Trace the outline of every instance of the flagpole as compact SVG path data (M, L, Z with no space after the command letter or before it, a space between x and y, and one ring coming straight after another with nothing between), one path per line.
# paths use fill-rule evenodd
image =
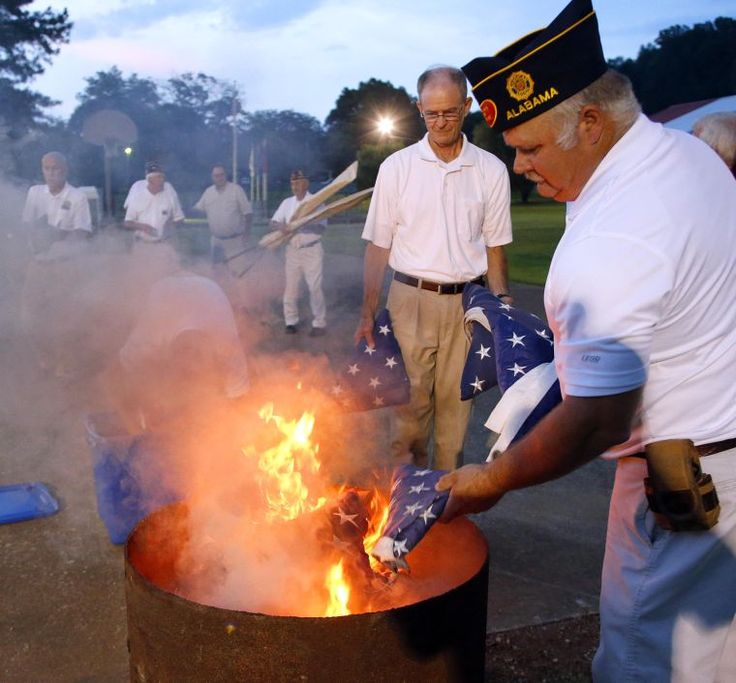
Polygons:
M250 200L252 204L255 202L255 170L254 147L251 143L249 158L249 165L250 187Z
M232 106L231 110L232 118L232 182L238 183L237 164L237 116L240 110L240 104L237 97L234 97L232 101Z

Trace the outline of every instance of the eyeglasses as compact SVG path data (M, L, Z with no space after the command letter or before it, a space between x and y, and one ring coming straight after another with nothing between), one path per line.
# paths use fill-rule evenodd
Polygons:
M465 109L465 105L459 105L461 106L449 110L436 112L434 111L425 111L421 112L421 117L431 124L435 123L441 116L445 121L450 122L458 121L462 116Z

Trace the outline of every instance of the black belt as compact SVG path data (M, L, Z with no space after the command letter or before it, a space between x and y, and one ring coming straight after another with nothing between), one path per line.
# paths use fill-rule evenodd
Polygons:
M217 239L224 240L235 239L233 238L241 237L245 234L243 233L237 233L232 235L224 236L214 235Z
M432 291L438 294L459 294L463 292L466 285L471 284L475 284L484 285L484 279L482 275L469 282L455 283L440 283L410 276L400 272L394 272L394 279L402 283L410 286Z
M730 438L721 441L698 445L694 446L698 452L700 457L704 457L734 448L736 448L736 438ZM631 455L630 457L635 457L645 459L646 457L645 452L638 452Z

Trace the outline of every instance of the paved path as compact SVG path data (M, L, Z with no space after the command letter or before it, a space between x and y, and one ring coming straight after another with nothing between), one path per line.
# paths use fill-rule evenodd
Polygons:
M88 368L75 379L59 379L41 372L32 349L19 332L17 309L20 288L10 281L0 295L0 482L46 481L58 497L63 509L53 517L0 526L0 680L10 683L41 682L120 682L128 680L122 547L110 545L96 512L90 457L82 424L82 415L100 408L93 380L95 368ZM475 518L489 541L491 564L488 627L491 632L596 611L607 501L612 472L606 463L594 463L566 479L528 491L511 494L494 510ZM283 334L278 302L271 303L265 295L256 303L257 321L250 324L245 336L260 353L297 349L309 357L345 348L356 324L361 288L361 262L352 257L332 256L326 268L326 287L330 317L331 339L310 339L304 333L291 338ZM495 398L488 394L476 403L469 444L469 459L479 462L485 457L488 432L481 426ZM251 294L278 291L279 258L269 254L245 279ZM541 314L540 288L515 286L518 305ZM98 348L89 358L103 357L110 348ZM272 273L276 280L264 285Z

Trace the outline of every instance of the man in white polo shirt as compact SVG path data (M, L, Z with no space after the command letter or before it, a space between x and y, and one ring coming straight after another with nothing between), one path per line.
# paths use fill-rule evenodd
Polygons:
M159 242L171 237L174 224L179 223L185 219L176 191L170 183L166 182L164 170L158 162L147 162L145 180L137 181L132 185L124 204L126 211L124 225L126 229L134 230L137 239L147 242Z
M236 183L228 181L225 167L220 164L213 166L211 175L213 184L207 188L194 206L195 209L205 213L211 234L211 248L213 263L227 263L229 258L243 250L251 230L253 214L252 207L242 187Z
M736 184L726 166L696 137L655 124L643 115L627 78L606 66L591 0L573 0L548 27L524 37L492 57L477 58L464 67L489 126L502 132L506 143L516 150L514 170L536 183L540 195L567 203L565 232L555 252L545 288L545 308L554 336L555 365L564 399L525 436L488 464L467 466L443 477L437 488L452 489L444 517L484 510L496 504L507 492L558 478L606 452L618 460L608 522L600 605L601 635L592 670L595 683L710 682L736 680L736 385L733 380L736 351Z
M472 403L460 399L460 381L469 346L463 327L462 291L466 283L487 281L491 291L508 303L512 302L508 286L504 245L512 241L509 178L504 164L493 155L471 144L462 133L462 123L470 108L465 75L458 69L443 66L429 69L418 80L419 109L428 130L423 140L391 155L381 164L363 234L366 245L363 308L355 337L373 344L372 332L387 264L395 271L388 295L388 309L411 384L411 403L395 410L392 428L392 453L399 460L413 459L417 464L426 464L431 427L434 436L433 467L450 470L460 463Z
M72 376L84 364L85 348L80 341L80 332L88 321L86 315L85 286L81 286L80 273L94 273L94 256L87 252L87 240L92 236L92 226L88 201L84 193L67 182L68 166L66 159L60 152L52 151L42 157L41 166L45 184L29 187L22 217L34 257L26 270L21 299L21 325L37 355L39 366L60 378Z
M21 220L28 226L29 240L34 253L45 252L53 242L63 239L77 239L89 237L92 232L92 226L88 200L82 191L67 182L68 165L64 156L60 152L53 151L43 155L41 165L45 184L33 186L29 188Z

